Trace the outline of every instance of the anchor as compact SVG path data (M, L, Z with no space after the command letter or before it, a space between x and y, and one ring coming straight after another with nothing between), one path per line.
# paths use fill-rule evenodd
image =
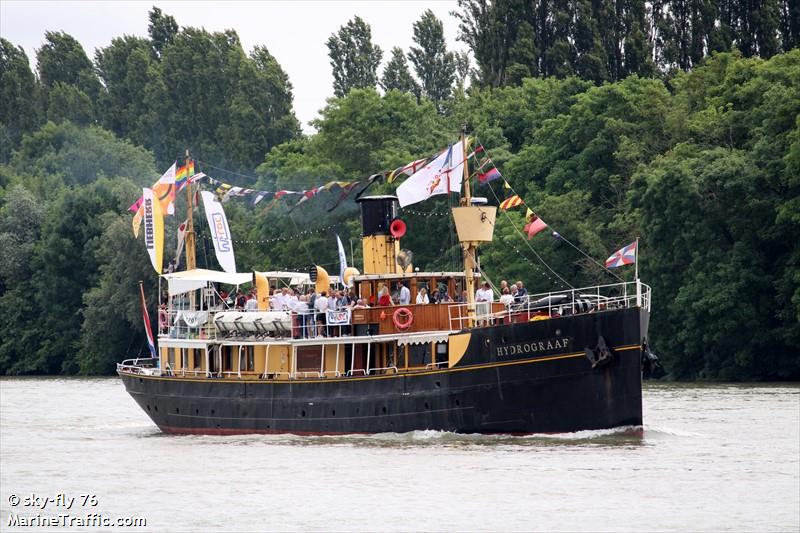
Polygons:
M603 336L599 336L597 345L594 349L586 347L585 352L585 356L594 368L605 366L613 361L613 353L607 344Z

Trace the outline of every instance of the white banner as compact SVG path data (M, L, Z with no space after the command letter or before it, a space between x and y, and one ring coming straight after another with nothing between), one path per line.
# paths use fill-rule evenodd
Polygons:
M162 274L163 260L163 243L164 239L163 220L163 215L161 211L161 205L157 200L153 190L148 188L143 188L142 202L142 206L144 226L144 238L145 246L149 255L152 265L158 274Z
M336 311L332 310L327 310L327 325L349 325L351 317L351 308Z
M236 273L235 259L231 235L228 223L221 204L216 198L213 192L206 191L202 191L201 194L206 215L215 249L217 260L224 271L230 273Z
M346 262L346 257L342 242L340 238L337 233L336 237L337 239L338 250L340 263L340 277L339 275L340 283L345 287L347 286L344 282L344 273L347 267Z
M464 155L461 141L455 143L420 170L410 177L396 189L396 193L401 207L425 200L434 195L456 192L460 193L464 170L463 167Z

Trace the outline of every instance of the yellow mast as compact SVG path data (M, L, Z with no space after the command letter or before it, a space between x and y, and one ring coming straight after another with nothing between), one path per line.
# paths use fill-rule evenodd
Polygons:
M193 228L193 199L191 183L188 179L192 177L187 175L187 205L188 215L185 239L186 269L191 270L196 268L195 234ZM190 158L189 149L185 150L185 163L187 170L190 162Z
M476 311L475 304L475 290L474 271L477 246L474 241L462 242L464 258L464 267L466 280L467 300L468 326L473 328ZM463 157L463 171L464 195L460 202L462 206L470 206L471 196L465 134L464 129L461 130L461 141Z

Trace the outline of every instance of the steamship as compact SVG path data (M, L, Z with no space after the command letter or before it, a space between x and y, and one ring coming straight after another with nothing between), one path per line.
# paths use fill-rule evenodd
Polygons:
M372 303L318 315L312 312L269 309L274 287L313 286L317 294L330 290L332 281L323 268L313 265L308 272L270 272L228 273L193 268L160 276L169 293L169 304L159 328L157 358L125 360L116 369L130 395L164 433L176 434L241 434L250 433L343 434L438 430L463 433L555 433L642 425L642 372L650 359L647 344L651 289L639 281L528 295L508 305L475 301L477 246L492 240L496 208L470 195L467 181L466 192L452 212L464 259L464 271L423 272L413 268L400 244L404 234L396 196L367 196L357 199L361 209L363 269L348 268L339 281L353 288L361 300ZM230 310L220 298L221 290L249 284L257 288L258 310ZM413 304L422 288L466 296L466 301ZM410 304L380 306L379 297L384 288L391 291L403 284L410 293Z

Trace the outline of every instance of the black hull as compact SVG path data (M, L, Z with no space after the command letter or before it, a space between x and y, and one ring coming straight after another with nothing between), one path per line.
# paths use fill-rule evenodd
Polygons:
M120 373L127 390L164 433L234 434L257 433L331 434L398 432L429 429L468 433L552 433L642 425L641 370L641 347L647 328L648 314L636 308L521 324L515 324L474 330L459 364L452 369L393 375L288 381L261 380L257 381L157 377ZM612 358L593 368L583 349L596 347L602 335L613 353ZM548 340L570 338L569 343L548 345Z

